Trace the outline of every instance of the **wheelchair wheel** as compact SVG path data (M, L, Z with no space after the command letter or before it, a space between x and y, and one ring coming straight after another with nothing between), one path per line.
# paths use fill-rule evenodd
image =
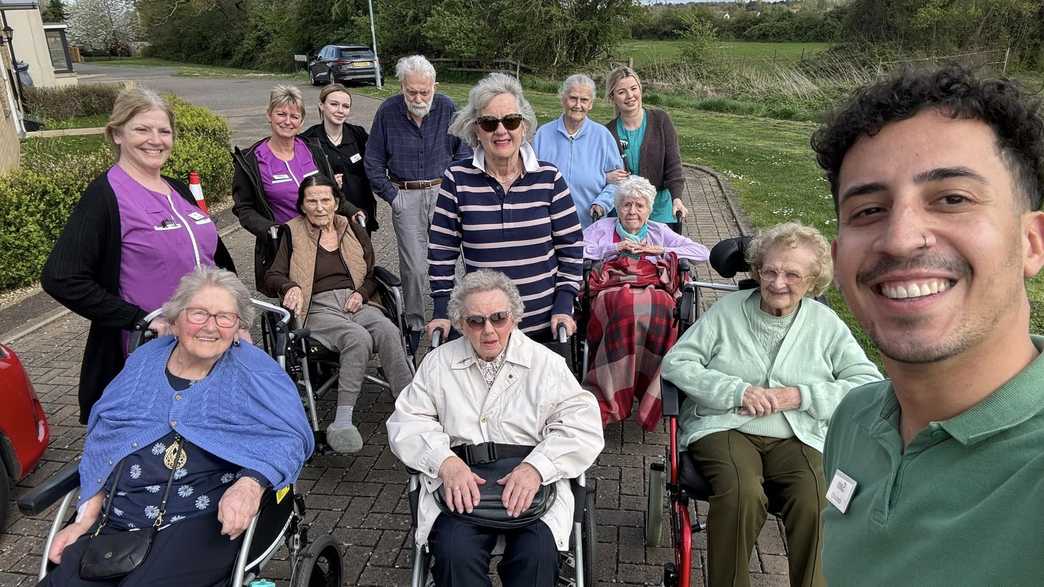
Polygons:
M302 554L299 564L299 572L294 580L293 587L340 587L343 583L344 578L342 554L335 540L329 535L323 535L308 545Z
M589 478L586 490L585 507L583 522L583 546L584 560L583 569L585 586L592 586L596 584L595 576L596 536L595 503L597 480Z
M652 463L649 467L649 477L647 491L647 506L645 522L645 546L656 547L661 546L665 484L665 468L664 463Z

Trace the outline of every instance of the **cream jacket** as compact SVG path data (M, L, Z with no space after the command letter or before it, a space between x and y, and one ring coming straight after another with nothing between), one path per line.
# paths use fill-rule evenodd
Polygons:
M438 472L443 461L453 455L450 446L490 442L536 446L524 460L540 473L544 484L557 483L555 502L542 519L550 528L559 550L568 550L573 511L573 502L568 479L578 476L592 465L604 446L600 412L595 397L580 387L561 356L530 339L517 329L510 336L505 363L488 392L468 339L462 338L444 344L426 356L412 382L398 397L394 412L387 422L390 448L406 466L420 472L422 481L416 538L417 544L425 544L434 521L441 512L432 494L441 484Z

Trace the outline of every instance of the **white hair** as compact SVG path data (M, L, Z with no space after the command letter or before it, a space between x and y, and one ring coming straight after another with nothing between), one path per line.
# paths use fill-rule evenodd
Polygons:
M432 82L436 82L436 71L433 65L421 54L404 57L399 59L396 65L396 76L400 82L405 82L405 78L409 75L422 75L428 77Z
M248 326L253 323L254 312L249 292L240 279L232 272L215 267L204 266L198 268L182 277L172 297L162 307L162 314L164 318L173 323L179 314L186 309L194 296L200 291L208 287L225 290L232 296L235 301L242 325Z
M588 76L584 74L573 74L566 78L560 87L558 95L560 99L565 98L569 91L574 87L579 86L590 90L592 102L596 99L597 90L595 82Z
M614 203L616 208L619 210L626 199L634 197L642 197L647 201L650 211L653 207L657 193L655 188L646 178L636 175L632 175L620 181L615 192Z
M529 102L525 99L520 82L515 78L509 75L501 73L491 73L480 81L469 91L468 102L455 116L449 128L449 133L460 138L473 148L479 145L476 127L477 120L481 115L482 110L496 97L503 94L510 94L516 99L518 106L518 111L523 117L525 125L525 141L531 141L536 131L537 121L535 113Z
M521 321L524 311L524 305L517 288L511 280L502 272L490 270L479 270L465 275L452 290L448 304L448 315L451 321L459 330L463 331L467 298L473 294L482 292L498 290L504 293L508 300L511 317L515 323Z

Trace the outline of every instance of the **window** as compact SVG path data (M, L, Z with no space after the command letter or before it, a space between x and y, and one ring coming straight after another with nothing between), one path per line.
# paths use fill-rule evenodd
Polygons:
M45 25L44 29L48 50L53 68L56 73L69 73L73 71L73 68L66 35L66 25Z

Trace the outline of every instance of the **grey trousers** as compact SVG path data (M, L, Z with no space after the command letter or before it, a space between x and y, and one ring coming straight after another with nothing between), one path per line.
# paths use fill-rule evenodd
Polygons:
M422 330L425 323L425 296L429 285L427 256L428 242L428 232L435 209L439 186L434 186L425 189L413 190L400 189L391 205L393 214L393 224L398 244L399 262L407 326L415 330Z
M328 348L340 354L338 406L354 406L359 397L368 362L374 350L379 354L382 367L395 396L412 380L413 371L404 351L398 329L377 307L367 304L354 314L343 310L345 302L353 290L342 289L318 293L311 298L306 323L312 337Z

